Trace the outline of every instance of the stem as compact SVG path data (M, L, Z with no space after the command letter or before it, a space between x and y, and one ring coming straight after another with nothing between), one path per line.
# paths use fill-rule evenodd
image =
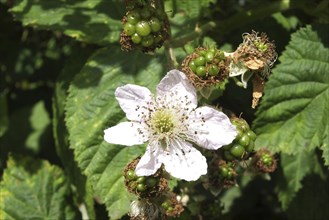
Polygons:
M191 41L198 37L199 37L208 31L211 30L216 27L216 23L212 21L211 21L207 23L198 28L193 32L191 32L186 35L182 37L171 41L171 46L175 48L184 46L187 42Z
M179 63L177 62L176 57L174 54L173 48L169 41L166 41L164 44L165 50L165 54L167 58L169 61L169 65L170 69L175 69L179 67Z

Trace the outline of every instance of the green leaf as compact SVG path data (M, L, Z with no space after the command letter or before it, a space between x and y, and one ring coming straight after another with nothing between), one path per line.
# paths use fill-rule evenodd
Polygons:
M289 154L298 152L298 149L303 148L311 150L316 147L320 147L324 148L324 143L328 142L328 120L329 104L328 100L329 96L329 65L328 61L329 53L329 49L325 47L317 31L308 26L306 28L302 28L292 35L291 41L279 59L281 62L274 70L265 87L265 94L253 125L258 136L256 142L256 148L267 147L275 152L279 151Z
M286 213L287 213L288 219L295 220L300 220L321 219L329 219L329 210L327 207L329 199L329 192L328 183L329 185L328 178L325 182L317 176L314 175L310 175L303 180L303 187L298 193L294 199L291 203Z
M3 179L0 184L1 188L0 213L1 219L79 219L78 209L72 206L72 204L67 200L70 190L69 185L62 171L58 167L50 165L48 162L26 157L10 157L8 161L8 166L4 172Z
M286 17L280 12L278 12L274 14L273 13L272 17L287 30L290 31L288 30L296 29L297 26L299 22L298 18L295 16Z
M67 91L70 83L75 75L80 71L87 59L91 53L91 50L87 48L83 48L75 47L71 55L66 61L64 68L56 81L55 86L53 102L53 130L55 141L56 151L58 155L62 162L65 171L68 177L69 182L75 186L77 194L77 202L80 204L84 203L85 204L88 216L82 216L85 218L92 219L96 219L94 208L94 204L92 192L90 184L87 184L86 178L81 172L74 160L73 150L69 148L68 132L64 120L64 112L65 102L67 95Z
M320 148L323 152L322 156L324 161L324 164L329 167L329 148L327 143L323 144ZM324 131L327 132L328 135L328 131Z
M214 3L214 0L196 0L192 1L188 0L178 0L180 1L173 0L165 1L165 10L168 14L170 22L171 28L171 33L174 39L178 37L179 38L191 32L194 32L196 27L198 18L204 15L205 9L207 9L210 3Z
M67 35L82 41L104 45L118 41L122 27L121 20L124 14L124 4L120 0L104 1L100 0L86 1L76 1L72 0L64 1L49 0L45 1L31 0L19 0L14 2L14 6L10 11L14 14L16 19L22 21L25 26L32 26L43 29L59 30L60 31Z
M9 121L8 117L7 102L6 97L5 95L1 93L0 96L0 138L7 130Z
M43 101L39 101L39 102L35 104L32 110L30 118L29 117L31 127L32 129L32 133L30 133L26 140L26 147L36 152L39 150L39 140L47 127L50 125L50 119L48 113L46 109Z
M112 145L107 143L103 140L104 129L114 125L124 118L124 113L120 108L114 96L114 92L117 87L130 83L141 85L154 89L164 71L164 67L160 63L164 63L161 57L153 57L138 53L125 53L118 47L108 47L100 50L93 55L87 62L83 69L74 79L69 89L69 95L66 104L67 113L66 118L69 134L70 144L74 151L75 157L79 166L87 176L91 183L97 196L105 203L110 216L115 219L119 218L129 210L130 201L131 197L126 190L124 186L124 181L122 173L125 165L139 155L143 153L143 147L129 147Z
M201 15L202 11L202 9L208 8L210 3L214 3L217 1L213 0L196 0L192 1L188 0L181 0L177 1L175 0L165 1L166 5L166 11L170 8L174 14L175 13L178 12L176 11L183 12L188 19L195 18Z
M281 166L283 170L283 177L284 183L278 186L278 192L279 190L278 196L281 203L283 209L287 209L290 203L294 198L296 194L302 187L301 181L308 175L312 173L318 174L319 176L323 176L321 168L316 155L314 152L310 152L304 149L300 149L297 155L293 155L281 154L281 158L280 160Z
M2 152L3 153L10 151L11 152L18 151L22 153L31 152L34 154L39 153L45 145L46 146L49 142L49 138L51 138L51 134L49 129L50 125L50 120L49 115L46 109L43 101L39 101L33 105L21 108L15 111L10 115L9 124L8 130L0 140L0 144Z

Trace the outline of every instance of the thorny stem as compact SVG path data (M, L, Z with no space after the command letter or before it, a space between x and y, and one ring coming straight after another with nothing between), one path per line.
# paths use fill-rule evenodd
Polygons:
M169 41L166 41L164 44L165 50L165 54L167 58L168 61L169 59L169 68L174 69L178 68L179 67L179 63L177 62L176 57L174 54L173 48Z

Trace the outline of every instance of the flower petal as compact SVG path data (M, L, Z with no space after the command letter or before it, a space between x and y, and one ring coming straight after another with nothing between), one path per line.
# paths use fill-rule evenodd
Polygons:
M152 175L161 167L162 163L160 159L160 155L163 154L163 148L161 147L159 142L155 142L149 144L144 154L141 158L139 162L136 167L135 172L137 176L147 176Z
M198 179L202 175L207 174L207 164L206 159L197 149L193 148L191 144L181 140L177 139L173 139L170 144L167 148L168 151L163 153L161 156L163 162L165 166L165 170L169 173L174 177L188 181L194 181Z
M191 114L189 119L191 124L190 133L191 136L194 136L196 143L200 146L207 149L216 150L224 145L230 144L235 138L237 134L236 128L232 124L227 116L223 113L213 108L205 106L197 108L194 114Z
M109 128L105 130L104 131L104 139L109 143L129 146L141 144L147 141L148 140L148 136L147 132L143 131L143 128L139 123L135 122L122 122L114 126Z
M157 96L164 96L168 93L178 91L177 95L181 97L186 97L187 95L187 99L192 102L193 106L196 107L197 105L197 99L196 90L194 86L188 81L188 79L185 74L177 70L172 70L167 73L167 74L160 82L157 87Z
M130 120L139 121L140 119L139 115L142 108L139 108L142 106L153 99L150 90L144 87L136 85L131 84L127 84L127 85L120 87L117 88L115 92L116 99L118 100L119 104L122 109L126 114L126 117Z

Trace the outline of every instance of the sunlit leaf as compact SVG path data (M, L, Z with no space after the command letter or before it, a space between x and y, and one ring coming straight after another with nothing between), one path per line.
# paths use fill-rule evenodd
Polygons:
M27 148L28 148L34 151L37 151L39 147L39 140L41 136L44 132L46 128L50 125L50 119L47 111L43 102L41 101L37 103L36 103L33 108L31 114L30 118L29 118L32 131L28 137L27 138L25 143Z
M90 184L87 184L86 178L81 172L74 160L73 150L69 149L68 132L64 120L64 113L65 101L67 96L67 92L69 85L73 78L81 69L89 56L91 52L86 48L83 49L76 47L71 55L67 60L64 68L58 78L55 85L55 89L53 101L53 129L56 147L56 151L62 162L64 166L64 170L67 174L69 182L75 186L77 190L78 203L82 204L83 203L86 207L87 212L88 216L82 216L91 219L95 219L93 196L91 189Z
M89 59L81 71L74 79L69 89L69 96L66 103L66 118L69 134L70 144L74 152L78 164L91 182L96 194L105 203L111 218L119 218L129 210L131 196L127 192L125 188L122 174L124 166L130 161L143 152L143 147L128 147L112 145L107 143L103 140L104 129L114 125L124 118L124 113L120 108L114 96L114 92L117 87L129 83L143 85L153 89L160 80L161 75L164 74L163 61L158 57L151 56L138 53L126 53L121 51L119 47L111 47L100 50Z
M8 161L8 166L4 173L3 178L0 184L1 188L0 213L1 219L79 219L79 213L77 208L73 206L67 198L69 195L70 190L69 185L62 171L58 167L50 165L48 162L25 157L11 157Z
M103 45L117 41L118 41L122 27L121 20L125 12L123 2L118 0L104 1L100 0L86 1L79 1L71 0L65 1L49 0L45 1L31 0L20 0L18 1L14 1L15 5L10 11L15 15L16 19L21 20L23 24L40 28L62 31L63 33L79 40Z
M258 136L256 143L256 148L267 147L273 151L291 154L298 152L298 149L303 148L311 150L316 147L320 147L324 148L324 144L328 141L328 120L329 104L328 100L329 96L329 64L328 60L329 54L329 49L325 47L320 38L317 31L308 26L306 28L302 28L292 35L291 41L282 55L279 59L281 62L274 70L265 87L265 96L257 113L257 117L254 123L254 127Z

